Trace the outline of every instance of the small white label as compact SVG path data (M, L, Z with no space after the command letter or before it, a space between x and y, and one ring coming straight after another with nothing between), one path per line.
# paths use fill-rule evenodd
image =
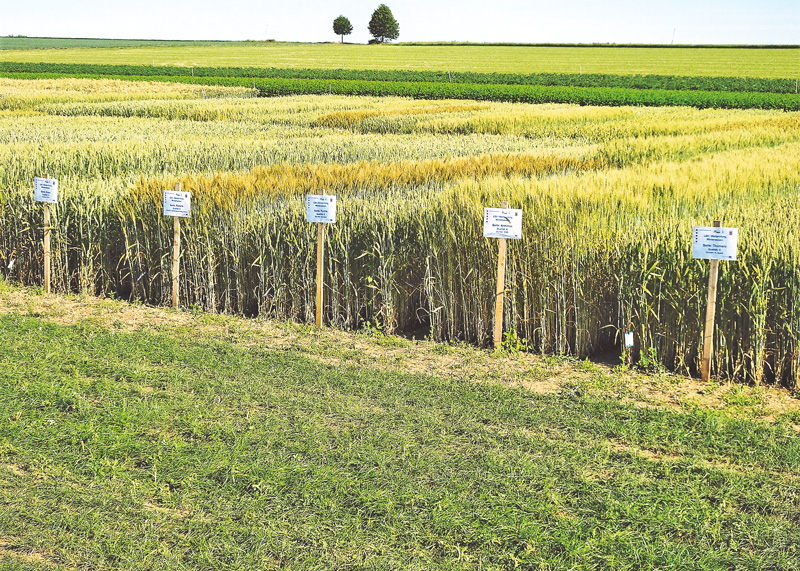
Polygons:
M336 223L336 195L306 195L306 206L307 222L318 223Z
M484 208L484 217L483 236L489 238L497 238L518 239L522 239L522 209Z
M191 204L191 195L189 192L164 190L163 207L164 216L169 216L186 218L190 218Z
M35 201L40 202L57 203L58 199L58 180L56 179L35 177L34 181L35 185Z
M626 349L627 348L632 348L634 344L634 336L633 332L626 332L624 336L624 341Z
M728 260L736 260L738 252L738 228L712 227L704 227L696 226L693 230L693 243L692 252L693 258L705 259Z

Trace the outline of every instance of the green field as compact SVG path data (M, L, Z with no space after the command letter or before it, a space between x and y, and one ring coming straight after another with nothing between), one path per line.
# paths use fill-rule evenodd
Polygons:
M800 571L800 305L800 113L777 110L530 104L314 94L266 98L250 77L239 87L106 79L1 79L0 96L0 571L364 569L392 570L729 570ZM0 51L0 60L335 69L392 69L790 77L798 73L798 49L573 48L506 46L367 46L254 43L131 47L110 43L102 47ZM740 228L739 260L722 263L711 383L668 372L697 373L709 264L690 258L691 226L717 220ZM482 209L505 200L524 211L523 238L509 244L504 343L498 352L478 348L491 342L497 244L481 236ZM323 329L313 327L316 229L305 221L304 195L322 188L339 197L337 223L328 228ZM171 300L172 221L161 214L162 191L180 181L192 195L192 217L182 222L181 311L158 308ZM33 199L33 178L46 173L59 179L59 204L52 209L54 295L42 295L42 208ZM621 334L634 332L635 348L621 349Z
M44 297L0 284L0 566L1 570L141 569L632 569L799 569L800 444L791 422L798 422L797 405L776 423L751 418L767 402L764 391L706 387L727 410L710 411L676 398L682 382L666 376L643 379L587 363L488 353L379 335L369 336L138 307L113 301ZM636 402L647 385L683 406L675 410L625 404L601 391Z
M219 66L336 69L364 69L458 71L513 73L575 73L632 75L639 74L774 78L797 78L800 74L800 49L714 48L552 47L530 46L360 45L241 42L210 45L187 45L101 48L79 48L20 50L6 49L0 53L1 60L31 62L190 66Z
M0 50L31 50L77 48L110 48L154 46L158 47L179 46L196 46L219 45L237 42L204 41L154 40L117 39L79 38L28 37L22 36L6 36L0 38Z

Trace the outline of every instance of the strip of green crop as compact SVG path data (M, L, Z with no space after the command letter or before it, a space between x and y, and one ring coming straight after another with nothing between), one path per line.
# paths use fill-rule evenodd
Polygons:
M797 90L796 79L770 79L727 77L695 77L648 75L563 74L557 73L518 74L392 70L297 69L222 67L149 66L0 62L0 72L28 73L91 74L122 76L234 77L241 78L267 78L409 82L508 85L523 85L673 90L778 93L794 94Z
M0 76L28 79L71 77L141 81L179 82L192 84L252 87L258 90L262 96L313 95L329 94L361 96L395 96L419 99L455 99L538 104L549 103L606 106L689 106L699 108L764 109L800 111L800 96L783 94L662 90L646 90L619 88L600 88L438 83L294 79L255 79L224 77L135 76L106 76L94 74L44 74L0 73Z

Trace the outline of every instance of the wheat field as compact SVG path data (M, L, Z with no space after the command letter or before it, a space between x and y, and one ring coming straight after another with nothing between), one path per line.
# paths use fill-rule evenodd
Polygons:
M0 52L2 61L64 63L112 64L167 66L258 67L366 70L397 70L505 73L544 73L701 76L706 77L797 78L798 47L794 46L729 47L706 47L674 46L668 47L484 45L366 45L331 43L259 42L176 43L162 42L157 45L139 42L134 45L103 45L96 42L78 47L68 40L43 42L31 50L31 42L23 38L0 38Z
M696 373L701 346L708 262L691 258L691 226L720 222L740 228L739 260L721 263L714 373L724 377L795 385L798 373L800 312L796 302L799 281L800 114L786 112L507 104L316 96L262 99L249 89L89 80L0 80L0 260L5 278L33 286L42 282L42 213L33 199L33 178L46 174L59 179L59 202L53 213L53 281L56 291L78 291L164 305L170 302L172 221L161 216L161 192L180 182L193 196L192 218L184 221L180 303L205 310L314 322L316 228L305 222L303 195L325 190L338 196L338 222L327 229L324 322L342 328L376 327L388 332L425 334L439 341L464 341L483 346L491 343L497 244L481 235L483 208L505 201L523 210L523 239L509 243L505 320L506 342L534 351L585 356L611 351L621 356L621 333L634 332L633 360L648 358L680 372Z

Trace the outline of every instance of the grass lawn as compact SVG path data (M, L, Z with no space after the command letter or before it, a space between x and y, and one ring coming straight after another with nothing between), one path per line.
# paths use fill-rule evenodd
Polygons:
M520 73L578 73L631 75L636 74L776 78L797 78L800 49L575 47L420 45L358 45L249 42L211 44L197 43L132 47L66 47L59 49L0 49L0 60L31 62L192 66L275 67L280 68L421 70ZM5 39L6 48L14 46L23 39Z
M0 569L510 569L800 569L800 453L798 401L774 391L707 385L660 375L640 375L586 362L489 352L389 337L149 308L105 300L49 297L0 284Z

